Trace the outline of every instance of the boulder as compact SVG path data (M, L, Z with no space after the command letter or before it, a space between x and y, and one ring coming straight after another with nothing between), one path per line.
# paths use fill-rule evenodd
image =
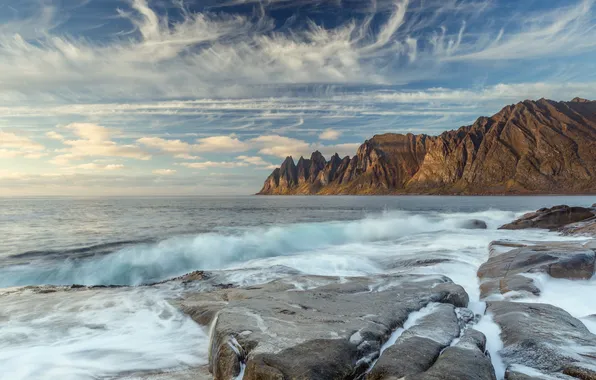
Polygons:
M545 374L541 372L534 369L523 366L516 365L508 367L505 373L505 380L558 380L562 379L573 380L575 379L566 375L557 373L555 374Z
M418 275L369 277L342 279L318 276L296 276L262 285L243 288L223 289L208 293L190 293L180 302L181 308L198 322L211 325L210 370L216 380L230 380L239 374L241 367L245 365L244 379L314 379L352 379L365 373L379 354L380 348L395 330L403 326L410 314L432 303L446 303L451 310L467 306L468 297L464 290L446 277ZM435 320L436 324L453 323L451 311L447 320ZM214 308L222 308L210 321L204 316L211 314Z
M500 229L516 230L521 229L535 228L540 229L557 230L567 225L583 221L592 218L596 215L596 211L592 208L576 207L572 207L564 205L548 208L544 208L532 213L525 214L520 218L508 224L501 226Z
M591 218L580 222L567 225L561 228L560 231L565 235L588 236L592 237L596 237L596 216L595 218Z
M407 376L404 380L496 380L495 372L491 360L485 353L486 337L478 331L471 329L467 329L460 340L454 345L446 348L440 355L431 368L422 374Z
M534 244L506 244L502 245L498 242L492 242L491 247L491 252L488 260L479 267L477 274L481 282L481 295L484 299L492 294L503 294L516 291L524 295L532 294L538 295L540 291L530 278L523 276L524 273L545 273L555 278L576 279L589 279L594 275L596 268L596 251L590 246L582 242L545 242Z
M462 223L459 228L470 229L487 229L488 227L486 223L484 221L476 219L472 219Z
M586 368L596 365L596 335L590 333L580 320L573 317L565 311L552 305L535 303L497 302L488 302L487 307L487 313L491 313L495 322L501 329L501 338L503 345L500 355L506 364L526 366L546 374L559 376L577 367ZM510 377L512 379L522 379L523 377Z
M596 366L587 366L577 365L571 364L573 365L568 365L564 367L563 373L578 379L587 380L596 380Z
M407 375L413 375L421 373L429 369L441 352L445 348L460 334L460 327L455 308L452 304L432 304L430 313L423 317L413 326L404 331L394 344L385 350L365 378L369 380L379 380L394 377L401 378Z
M512 296L512 298L523 298L529 296L536 296L540 295L541 290L537 287L532 278L527 277L520 275L514 275L498 279L490 279L485 281L480 285L481 295L482 298L486 298L494 294L505 294L513 292L519 293L517 296Z

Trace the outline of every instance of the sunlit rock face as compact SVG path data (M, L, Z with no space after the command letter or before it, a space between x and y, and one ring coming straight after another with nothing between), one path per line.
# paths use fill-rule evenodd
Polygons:
M407 193L430 194L561 194L596 193L596 102L577 98L569 102L557 102L545 99L534 101L527 100L504 108L492 117L481 117L472 125L445 132L438 136L391 134L376 135L362 144L354 157L341 158L335 154L328 162L318 151L310 159L300 158L297 167L291 157L287 157L283 164L270 175L259 194L394 194Z

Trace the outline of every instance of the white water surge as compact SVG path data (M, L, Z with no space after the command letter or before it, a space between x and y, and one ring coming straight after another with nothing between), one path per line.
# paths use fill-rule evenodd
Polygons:
M217 274L223 281L242 285L266 281L282 276L273 266L308 274L346 276L409 272L443 274L462 285L470 295L473 311L480 312L484 309L478 298L477 268L488 256L488 244L495 239L562 240L569 239L544 231L498 231L497 227L515 218L517 213L501 211L486 211L474 213L414 213L395 211L355 221L294 224L267 228L251 228L228 233L212 233L173 238L154 244L142 244L125 248L107 255L82 259L41 260L0 268L0 287L42 284L138 284L161 280L200 269L220 270ZM209 343L206 333L164 300L177 294L163 288L106 289L38 294L23 290L0 296L0 380L68 380L108 378L127 373L193 367L206 363ZM486 221L489 229L466 229L461 227L471 218ZM489 335L489 347L499 339ZM427 260L429 264L421 265L419 260ZM547 285L544 296L551 294Z
M203 329L164 300L163 294L153 289L105 289L94 291L74 291L43 294L34 294L26 290L17 292L0 297L0 379L5 380L79 380L113 376L129 372L182 368L206 364L207 336Z
M64 258L60 261L36 262L0 268L0 287L40 284L131 285L154 282L181 275L195 269L213 270L234 267L243 268L254 259L269 265L274 262L287 263L297 259L295 266L310 273L351 275L371 271L376 265L366 261L379 253L391 255L399 254L394 244L412 253L434 250L450 251L471 246L465 243L472 238L472 244L482 244L484 249L493 236L506 236L493 231L497 226L512 219L516 214L512 212L490 211L468 214L417 214L395 211L355 221L293 224L277 227L253 228L228 234L208 233L192 236L171 238L155 244L140 244L122 249L109 255L84 259ZM459 227L471 218L486 220L491 230L463 230ZM298 261L305 255L315 255L322 258L307 263ZM348 260L339 260L347 255Z

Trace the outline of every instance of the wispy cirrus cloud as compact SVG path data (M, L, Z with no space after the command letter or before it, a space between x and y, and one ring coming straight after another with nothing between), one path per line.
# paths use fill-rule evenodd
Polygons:
M146 0L132 0L128 11L119 10L120 17L129 21L136 31L133 38L117 38L101 43L48 32L33 40L20 33L0 33L0 77L6 97L22 94L31 97L46 94L60 98L90 99L176 97L250 94L260 90L253 86L335 83L401 83L413 76L411 69L402 75L396 68L402 56L412 62L423 53L416 42L430 37L409 35L422 32L415 22L408 23L406 19L411 0L397 0L384 3L383 7L367 6L368 17L350 20L329 29L310 21L305 27L276 31L275 21L264 13L253 15L182 11L180 20L174 21L152 9ZM445 5L440 2L431 2L425 12L440 13ZM373 28L371 23L376 15L388 13L386 20ZM441 44L451 45L451 38L444 34Z
M0 168L13 177L32 185L75 181L83 187L94 181L108 187L117 179L130 188L134 177L144 186L167 185L196 189L192 176L221 171L225 178L242 173L244 182L261 184L263 173L288 155L298 158L319 149L325 155L354 155L361 142L374 133L393 132L436 133L470 123L478 116L492 114L508 103L544 97L562 101L578 96L596 99L596 76L590 66L596 55L595 0L556 0L532 3L503 0L267 0L207 0L194 2L126 0L117 4L107 1L87 6L88 1L48 2L8 0L14 10L0 9L0 127L5 134L0 136ZM215 174L208 183L219 189ZM88 25L91 13L97 24Z
M474 18L493 9L489 0L434 1L404 0L362 2L363 6L348 4L364 14L328 28L314 22L292 25L280 29L266 8L291 2L270 2L255 14L210 12L208 7L201 12L191 12L181 4L180 17L173 19L151 7L147 0L132 0L127 10L118 10L119 17L130 24L135 32L125 37L98 40L75 38L47 26L39 36L23 32L33 20L43 20L42 25L53 25L51 20L61 14L59 9L48 7L32 19L15 20L10 27L0 28L0 98L21 103L24 98L40 103L125 98L145 99L195 97L239 97L264 94L290 90L282 86L336 84L402 84L435 78L446 62L527 59L583 53L596 50L596 31L594 27L594 0L582 0L554 9L539 9L528 14L502 13L495 16L496 23L480 23Z
M490 31L475 38L466 38L467 42L461 43L461 38L458 38L456 51L452 54L447 54L443 59L452 61L495 60L525 59L552 56L571 55L596 50L596 29L594 25L596 18L594 12L595 0L580 0L580 1L558 9L518 15L520 24L517 30L509 31L507 27L503 27L490 37Z

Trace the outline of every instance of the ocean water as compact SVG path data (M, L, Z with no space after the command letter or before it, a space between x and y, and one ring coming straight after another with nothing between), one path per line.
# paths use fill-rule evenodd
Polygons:
M350 276L408 272L445 274L463 286L471 296L473 310L483 312L475 271L488 257L488 244L494 240L583 240L540 230L502 231L497 228L525 212L558 204L589 206L596 202L596 197L335 197L69 198L0 198L0 380L45 379L75 380L123 378L154 371L174 371L202 366L207 362L208 333L167 302L185 290L169 284L148 287L140 285L158 282L196 270L213 270L222 282L244 285L266 282L297 272L317 275ZM569 311L593 330L596 325L588 315L596 314L596 302L587 302L578 297L561 297L569 288L581 292L594 284L594 280L581 283L539 278L545 299ZM39 294L27 285L129 285L133 287ZM499 329L487 318L478 327L489 336L494 362L498 367ZM449 259L430 266L410 266L411 259ZM489 226L486 230L464 228L471 219L483 220Z

